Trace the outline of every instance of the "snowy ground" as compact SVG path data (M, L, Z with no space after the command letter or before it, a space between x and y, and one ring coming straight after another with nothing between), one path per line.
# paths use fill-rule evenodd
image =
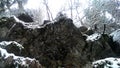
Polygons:
M97 67L102 68L120 68L120 58L115 58L112 57L103 59L93 62L93 64L94 68L99 68Z

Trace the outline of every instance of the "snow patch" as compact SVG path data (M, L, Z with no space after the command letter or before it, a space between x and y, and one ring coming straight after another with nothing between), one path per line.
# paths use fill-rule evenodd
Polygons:
M96 61L92 63L92 64L94 68L98 68L98 66L103 65L103 67L101 68L120 68L120 58L116 58L110 57L111 58L107 58Z
M110 36L114 37L113 38L113 41L118 42L120 45L120 29L119 29L115 31L110 34Z
M23 25L25 28L34 29L39 28L43 28L47 25L52 23L52 25L55 21L50 22L42 26L40 24L36 24L33 22L30 23L24 22L20 20L15 16L12 17L14 18L16 22L23 24Z
M105 14L106 18L110 20L111 19L113 18L111 14L107 12L105 12Z
M88 35L86 41L93 41L98 40L101 36L101 34L95 33L93 34L89 36Z
M26 60L30 60L30 62L34 61L36 59L32 59L27 57L28 58L17 56L16 57L13 53L9 53L4 49L0 48L0 53L2 58L3 57L5 59L11 56L14 58L12 59L16 61L14 63L20 64L21 65L25 65L25 67L27 63Z
M20 20L15 16L12 17L16 20L15 21L24 25L24 27L33 29L38 28L42 28L38 25L40 24L35 24L31 22L32 23L27 23Z
M3 41L1 42L0 43L0 47L4 48L5 47L11 44L15 44L18 48L19 47L20 50L25 48L20 44L14 41Z

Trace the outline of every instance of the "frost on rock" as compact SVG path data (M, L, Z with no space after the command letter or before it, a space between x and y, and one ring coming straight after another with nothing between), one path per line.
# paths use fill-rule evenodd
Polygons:
M42 68L42 67L37 60L26 57L16 56L17 55L22 51L23 48L24 50L24 47L20 44L14 41L3 41L1 42L0 43L0 68Z
M11 44L15 44L20 50L25 48L20 44L14 41L2 41L1 43L0 41L0 46L1 48L5 48L7 46Z
M93 62L93 64L92 64L94 68L120 68L120 58L116 58L110 57L112 58L107 58L103 59Z
M12 68L17 68L15 67L20 68L27 68L25 67L29 68L33 68L30 66L34 66L33 65L38 67L33 67L35 68L41 68L41 66L38 61L37 61L34 59L29 58L27 57L28 58L17 56L16 57L13 53L9 53L4 49L0 48L0 61L1 59L0 64L0 68L9 68L9 66L11 67L12 65ZM7 65L8 67L6 67Z
M110 36L114 37L113 38L113 42L114 41L120 44L120 29L119 29L115 31L110 34Z
M24 47L20 44L15 41L3 41L1 42L0 43L0 48L6 49L8 53L14 53L16 55L22 55L22 52L24 52Z
M23 26L24 24L24 27L33 29L38 28L42 28L37 24L31 23L27 23L21 20L20 20L15 16L12 17L14 18L16 22L21 23Z
M25 28L34 29L39 28L43 28L47 25L51 23L53 24L53 22L48 22L50 23L45 24L42 26L39 24L37 24L33 22L30 23L22 21L23 20L20 20L15 16L12 17L14 18L16 22L21 23Z
M93 34L89 36L88 35L86 41L93 41L98 40L101 36L101 34L95 33Z

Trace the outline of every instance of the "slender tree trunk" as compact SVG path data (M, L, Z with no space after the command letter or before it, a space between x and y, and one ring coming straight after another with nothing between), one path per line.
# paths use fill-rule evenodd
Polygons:
M105 34L106 28L106 24L104 24L104 27L103 34Z
M53 17L48 5L48 4L46 0L44 0L44 3L46 7L47 15L49 20L53 20Z
M84 15L81 19L79 16L79 13L77 7L76 8L77 16L81 24L81 25L85 25L84 24L82 20L84 17Z
M72 15L73 11L73 7L72 0L70 0L70 7L71 19L73 19L73 13Z
M47 6L47 10L49 14L49 16L51 19L49 20L53 20L53 17L51 12L48 6L49 5L45 5Z
M20 13L24 13L24 9L22 1L17 0L18 5L20 12Z
M47 15L49 20L50 20L50 16L49 13L47 6L46 7Z

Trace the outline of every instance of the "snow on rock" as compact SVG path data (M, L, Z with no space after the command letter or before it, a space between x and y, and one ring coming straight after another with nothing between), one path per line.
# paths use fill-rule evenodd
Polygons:
M0 63L5 62L2 64L5 64L1 66L0 64L0 67L5 67L7 64L8 62L10 65L10 62L12 66L13 65L19 66L17 65L24 66L22 67L17 67L19 68L23 68L24 67L24 68L28 67L26 68L33 68L29 66L33 63L34 65L35 63L33 62L35 62L39 65L40 65L40 66L35 68L41 68L41 66L39 63L39 62L34 59L29 58L27 57L28 58L17 56L16 57L13 53L9 53L4 49L0 48L0 58L1 56L0 60L3 60L1 61L0 62ZM7 61L7 62L6 63L6 61Z
M120 58L116 58L110 57L111 58L107 58L96 61L92 63L93 67L96 68L120 68Z
M13 55L15 54L10 53L10 54L4 49L0 48L1 57L4 57L4 59L8 58L9 56L13 56L13 59L16 60L18 59L21 60L22 63L20 64L25 64L25 59L27 59L23 57L17 56ZM32 61L35 59L26 58L28 59ZM19 61L14 61L17 63L19 63Z
M11 44L15 44L20 50L25 48L20 44L14 41L3 41L1 42L0 43L0 47L4 48L5 47Z
M89 36L88 35L86 41L93 41L98 40L101 36L101 34L95 33L93 34Z
M16 22L21 23L25 28L34 29L39 28L43 28L47 25L51 23L54 23L54 21L52 22L50 22L42 26L39 24L33 23L35 22L28 23L18 19L16 16L13 16L13 18L14 18Z
M30 23L22 22L24 21L20 20L15 16L12 17L16 20L15 21L24 25L24 27L33 29L37 28L41 28L38 24Z
M6 49L8 53L14 53L16 55L22 55L20 54L24 51L24 47L20 44L15 41L1 41L0 44L0 48Z
M120 45L120 29L119 29L115 31L110 34L110 36L114 37L113 38L113 41L115 41L119 43Z

